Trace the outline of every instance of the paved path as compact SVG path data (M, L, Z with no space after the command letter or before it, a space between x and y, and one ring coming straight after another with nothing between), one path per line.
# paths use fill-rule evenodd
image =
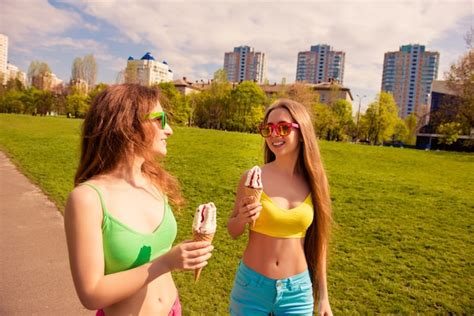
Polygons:
M16 169L4 153L0 151L0 315L94 315L94 312L84 309L80 303L75 292L70 272L63 223L63 218L55 206L44 194Z

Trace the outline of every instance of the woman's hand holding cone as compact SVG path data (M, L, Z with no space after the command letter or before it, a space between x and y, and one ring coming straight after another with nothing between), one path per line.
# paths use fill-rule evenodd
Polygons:
M259 201L258 202L255 196L246 196L241 199L239 208L237 216L239 220L240 221L246 224L248 223L250 224L256 220L259 216L262 209L262 207Z

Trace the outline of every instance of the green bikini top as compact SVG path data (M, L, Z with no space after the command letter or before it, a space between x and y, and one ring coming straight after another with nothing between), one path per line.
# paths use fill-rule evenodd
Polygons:
M177 224L166 197L164 201L164 215L161 224L156 228L154 232L148 234L138 232L129 227L114 217L108 212L99 189L95 186L89 183L83 183L96 191L99 197L103 213L102 233L105 269L105 275L110 274L134 268L149 262L160 256L170 250L177 234Z

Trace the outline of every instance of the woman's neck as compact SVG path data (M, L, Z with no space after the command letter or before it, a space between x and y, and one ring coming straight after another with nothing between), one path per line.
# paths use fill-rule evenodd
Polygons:
M134 186L143 186L149 182L148 178L144 175L142 171L142 167L144 162L144 158L139 156L135 156L130 162L123 162L119 164L116 169L109 174L113 176L122 179L127 182Z
M279 172L285 173L289 176L293 176L298 174L299 172L297 164L298 164L298 151L294 154L282 156L277 156L275 160L273 161L273 165L277 170L278 168Z

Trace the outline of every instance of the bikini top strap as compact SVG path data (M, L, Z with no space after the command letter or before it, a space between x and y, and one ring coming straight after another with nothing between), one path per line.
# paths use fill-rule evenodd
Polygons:
M98 187L90 183L86 182L82 183L79 185L84 185L89 187L93 189L93 190L97 192L97 194L98 194L102 209L104 216L107 212L107 208L106 210L105 202L100 191Z

